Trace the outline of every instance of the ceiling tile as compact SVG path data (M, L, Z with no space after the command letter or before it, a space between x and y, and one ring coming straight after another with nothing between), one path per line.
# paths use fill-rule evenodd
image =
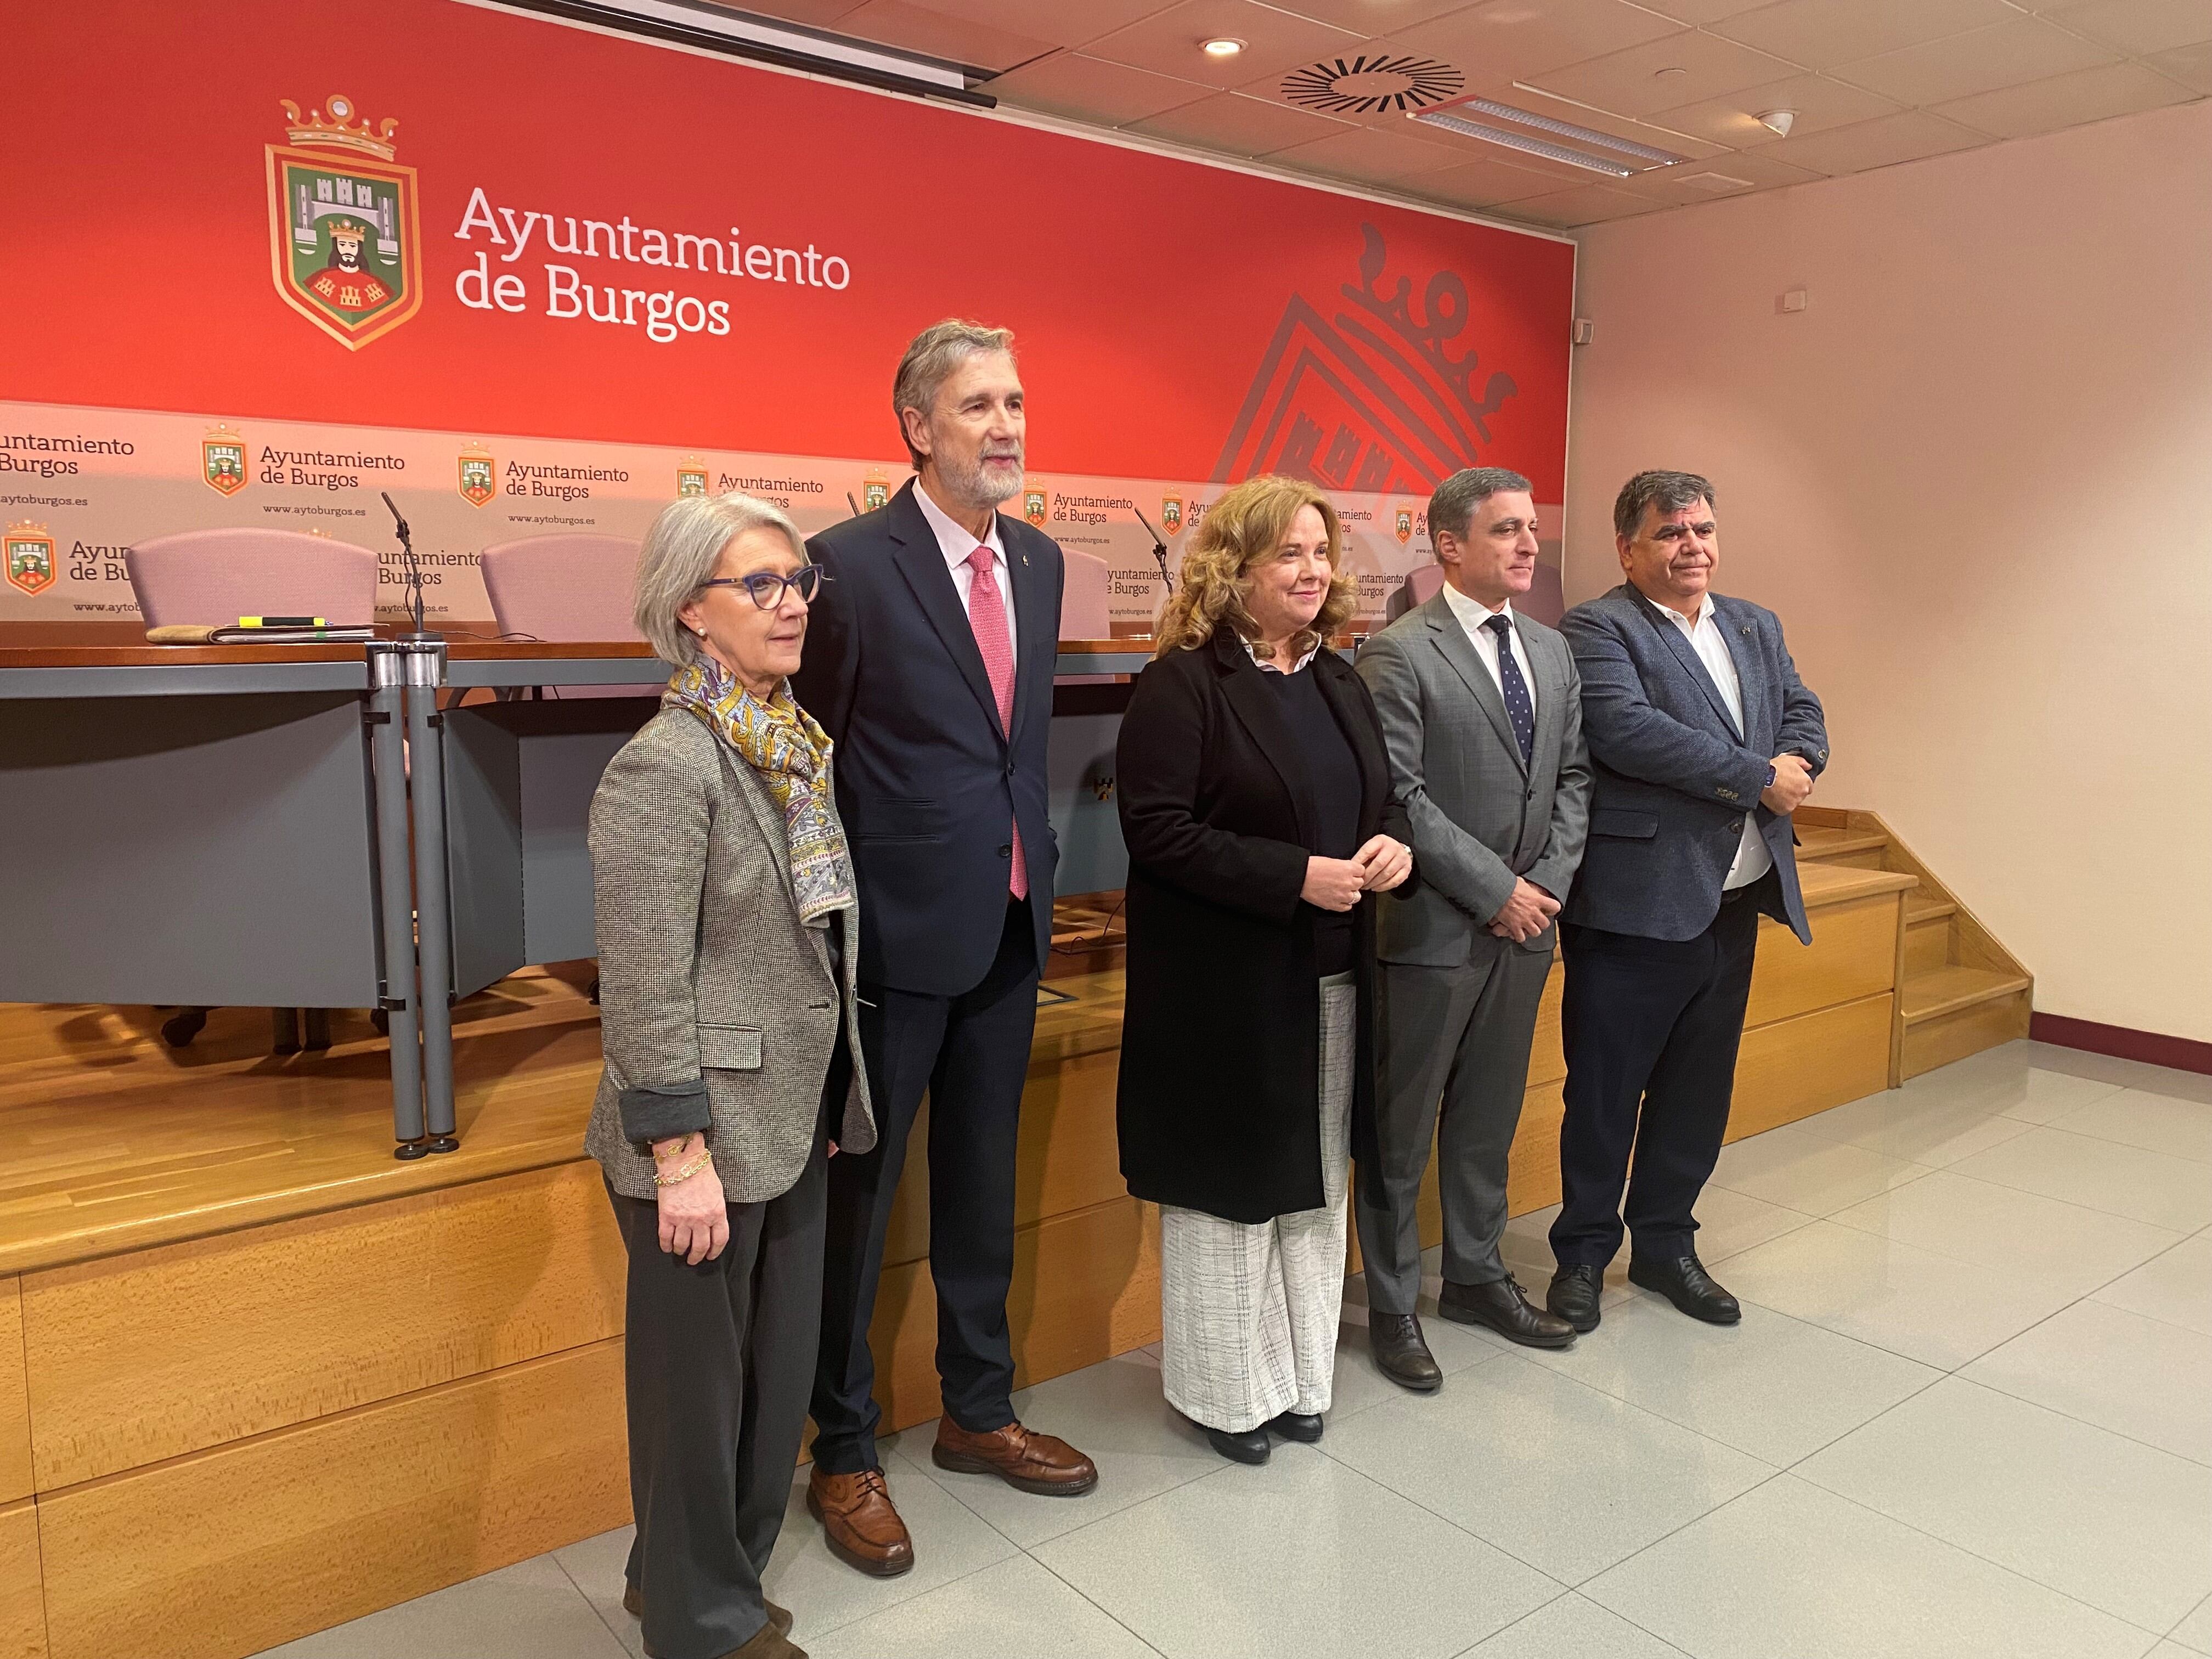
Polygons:
M1500 208L1501 216L1561 228L1659 210L1657 203L1603 185L1591 185L1515 201Z
M1348 130L1345 123L1237 93L1219 93L1135 124L1133 130L1159 138L1249 157Z
M2212 44L2184 47L2154 55L2147 60L2150 66L2200 93L2212 94Z
M2190 89L2137 64L2122 63L2079 70L2013 88L2006 88L1935 106L1936 113L2004 138L2045 132L2187 100L2194 95Z
M1705 25L1737 15L1768 3L1768 0L1640 0L1648 9L1686 24Z
M1830 175L1845 174L1976 146L1987 141L1983 135L1919 110L1911 110L1802 137L1794 137L1762 148L1759 155Z
M1249 0L1185 0L1181 3L1099 39L1088 47L1091 55L1228 89L1358 46L1362 37ZM1200 51L1199 42L1219 35L1246 40L1246 50L1232 58L1212 59Z
M2069 0L2069 4L2045 8L2058 23L2134 54L2146 55L2212 40L2212 0Z
M1106 125L1120 125L1139 121L1206 95L1206 87L1073 52L1060 52L985 82L981 88L1010 105Z
M1687 162L1635 175L1613 187L1674 206L1727 196L1813 181L1825 176L1813 170L1771 160L1763 154L1733 154L1706 161ZM1741 179L1739 185L1719 183L1718 179Z
M706 0L707 3L719 9L776 21L788 21L828 30L838 16L855 9L860 0Z
M1784 108L1796 112L1791 134L1802 136L1896 112L1900 106L1878 95L1820 76L1802 76L1750 88L1680 108L1661 111L1650 118L1654 125L1679 131L1734 149L1753 149L1777 142L1779 137L1756 119L1759 114Z
M1836 76L1905 104L1926 106L2115 60L2117 54L2038 18L2017 14L2008 21L1961 34L1838 66Z
M1638 116L1789 76L1792 66L1766 54L1705 33L1688 31L1528 78L1544 90L1619 114Z
M2002 0L1785 0L1714 24L1715 32L1818 71L1841 63L1936 40L2017 16L2017 12Z
M1438 171L1453 164L1452 152L1401 133L1353 126L1334 134L1275 152L1267 157L1271 162L1307 171L1377 183L1392 182L1414 173Z
M1369 37L1382 36L1453 12L1470 9L1481 0L1281 0L1278 9Z
M1480 161L1454 164L1439 172L1420 173L1401 182L1397 188L1413 194L1462 206L1486 207L1556 191L1560 187L1557 179L1503 162Z
M899 0L870 0L839 17L834 27L838 33L993 70L1003 70L1052 52L1055 44L1030 35L1013 33Z
M1676 22L1622 0L1491 0L1486 3L1427 24L1395 31L1393 37L1408 49L1426 52L1462 69L1472 85L1502 84L1681 31Z
M1164 0L1084 0L1080 5L1053 3L1048 0L916 0L920 8L1012 34L1027 36L1060 46L1079 46L1162 9ZM832 0L850 12L858 0Z

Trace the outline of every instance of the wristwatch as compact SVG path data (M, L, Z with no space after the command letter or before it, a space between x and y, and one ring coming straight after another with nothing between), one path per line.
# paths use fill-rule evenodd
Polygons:
M1766 775L1765 787L1771 788L1776 781L1778 774L1777 768L1771 763Z

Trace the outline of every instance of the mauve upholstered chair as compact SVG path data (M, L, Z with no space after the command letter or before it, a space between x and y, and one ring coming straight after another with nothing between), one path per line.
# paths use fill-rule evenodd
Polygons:
M499 633L552 642L637 641L642 639L633 622L633 582L641 544L631 539L592 534L556 534L515 540L485 547L479 555L481 573ZM546 688L546 695L564 698L656 696L665 688L665 676L646 684Z
M378 578L377 556L364 548L295 531L264 528L190 531L138 543L125 551L126 570L146 626L234 626L242 616L300 615L324 617L331 625L365 625L374 621Z

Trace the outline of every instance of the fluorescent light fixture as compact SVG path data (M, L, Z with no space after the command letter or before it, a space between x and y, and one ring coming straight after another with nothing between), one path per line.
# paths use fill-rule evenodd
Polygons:
M716 50L738 56L887 88L990 106L997 100L970 89L970 82L988 78L989 71L738 12L697 0L507 0L519 8L643 36Z
M1413 114L1410 118L1540 157L1615 178L1626 178L1651 168L1673 165L1686 159L1677 154L1477 96ZM1467 118L1471 114L1489 118L1481 121Z
M1233 37L1212 37L1200 42L1203 52L1211 58L1224 58L1236 56L1246 49L1247 41Z
M1409 118L1534 155L1616 178L1629 178L1637 170L1612 161L1602 161L1539 138L1479 124L1444 112L1428 111L1413 113Z

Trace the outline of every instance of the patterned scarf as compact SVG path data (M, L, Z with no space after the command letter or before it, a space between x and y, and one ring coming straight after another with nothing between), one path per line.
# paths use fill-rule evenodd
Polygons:
M753 769L784 812L789 868L803 925L826 926L829 915L855 903L855 887L844 836L832 808L829 763L834 744L818 723L793 701L786 683L764 702L739 684L712 659L702 654L672 676L660 702L663 707L689 709Z

